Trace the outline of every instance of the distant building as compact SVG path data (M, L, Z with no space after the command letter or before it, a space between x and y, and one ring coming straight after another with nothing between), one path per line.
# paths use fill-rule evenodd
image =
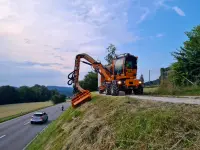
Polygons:
M142 83L144 83L144 79L143 74L141 74L140 79Z
M161 68L160 71L160 81L162 81L168 78L169 74L171 70L170 71L170 67L166 67L168 68Z
M145 86L150 86L159 85L160 84L160 80L159 79L155 79L157 80L149 81L144 83Z

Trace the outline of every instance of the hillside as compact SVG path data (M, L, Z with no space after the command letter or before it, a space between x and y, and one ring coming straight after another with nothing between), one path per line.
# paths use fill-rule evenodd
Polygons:
M76 109L69 108L40 135L38 136L28 148L30 150L43 150L41 149L50 150L58 150L62 149L69 150L112 150L135 150L142 149L140 150L151 149L155 150L160 149L199 149L200 145L200 106L192 105L155 102L138 100L122 96L120 97L102 96L93 94L93 100Z
M55 86L48 86L46 87L50 90L56 90L61 94L63 94L67 96L72 96L73 95L72 91L73 93L73 88L69 87L65 87Z

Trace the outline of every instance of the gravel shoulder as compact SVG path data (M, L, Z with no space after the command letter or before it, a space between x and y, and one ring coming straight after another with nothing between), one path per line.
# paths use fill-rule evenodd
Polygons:
M200 105L200 96L157 96L141 95L136 95L132 94L134 95L126 95L126 96L138 99L144 100L159 101L163 102L176 103L191 104L195 104ZM120 92L119 96L120 95L121 96L125 96L124 92ZM103 95L105 95L104 93Z
M134 98L146 100L159 101L165 102L176 103L192 104L196 104L200 105L200 99L197 99L197 97L164 97L146 96L140 95L142 96L134 95L129 95L129 97L133 97Z

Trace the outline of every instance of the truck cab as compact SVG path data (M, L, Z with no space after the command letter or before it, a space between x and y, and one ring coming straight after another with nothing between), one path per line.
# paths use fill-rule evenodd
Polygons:
M112 92L112 88L113 84L117 84L114 87L116 91L114 95L118 95L119 93L119 91L123 91L127 94L131 94L133 92L136 94L143 94L143 84L139 79L135 79L137 78L137 63L138 57L135 56L128 53L120 55L119 55L114 58L112 64L108 65L112 75L112 82L108 83L105 83L105 81L103 78L103 76L99 76L99 92L102 93L103 93L105 90L107 95L113 95Z

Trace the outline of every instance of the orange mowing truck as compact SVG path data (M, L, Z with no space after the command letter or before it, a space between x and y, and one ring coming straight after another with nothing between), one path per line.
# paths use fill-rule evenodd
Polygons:
M119 91L123 91L127 94L131 94L133 92L138 95L143 93L143 82L138 79L136 79L137 75L137 65L138 57L135 56L128 53L118 55L113 59L112 63L107 65L103 65L95 60L90 56L88 54L82 53L83 54L78 54L75 59L75 62L74 71L69 74L68 76L69 82L68 80L68 85L73 85L75 95L72 99L72 106L75 107L89 100L91 100L91 95L90 91L83 89L79 84L79 78L80 62L82 62L93 67L96 73L97 72L99 76L99 84L98 89L100 94L104 93L104 91L106 95L118 96L119 95ZM81 59L85 59L87 61L81 61Z

